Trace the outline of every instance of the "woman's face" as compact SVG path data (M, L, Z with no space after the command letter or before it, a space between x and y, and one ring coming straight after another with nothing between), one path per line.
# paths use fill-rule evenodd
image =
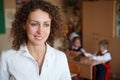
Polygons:
M36 10L32 12L28 15L28 19L24 27L24 28L26 31L28 38L28 43L35 45L40 45L45 43L48 38L48 37L50 33L51 23L51 19L48 13L39 9Z

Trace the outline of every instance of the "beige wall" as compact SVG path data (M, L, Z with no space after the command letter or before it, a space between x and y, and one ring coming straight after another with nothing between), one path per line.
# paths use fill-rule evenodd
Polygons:
M0 51L4 49L7 49L11 47L11 39L9 37L10 29L7 28L5 34L0 34ZM15 0L4 0L4 9L10 9L15 8Z
M11 39L9 38L9 34L10 30L8 29L6 29L6 33L4 34L0 34L0 51L1 51L5 49L9 49L11 46Z

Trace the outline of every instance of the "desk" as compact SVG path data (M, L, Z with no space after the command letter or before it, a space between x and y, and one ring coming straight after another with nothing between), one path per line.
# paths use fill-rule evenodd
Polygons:
M75 58L69 55L67 55L68 62L70 69L71 72L76 73L80 73L80 77L92 80L93 78L92 73L93 75L93 66L103 63L103 61L97 61L88 59L90 58L85 57L81 57L80 60L81 61L74 61L73 58Z

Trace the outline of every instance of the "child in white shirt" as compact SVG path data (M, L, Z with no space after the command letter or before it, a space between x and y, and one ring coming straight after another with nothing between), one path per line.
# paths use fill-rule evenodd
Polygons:
M105 63L99 64L99 65L95 66L95 69L94 68L96 75L93 75L95 79L94 80L105 80L105 78L107 73L107 67L106 66L108 66L109 62L111 61L111 55L110 55L110 52L108 51L109 42L107 40L102 40L99 42L99 48L100 50L97 52L97 54L93 55L88 53L84 53L85 54L85 56L87 56L94 60L93 60L102 61ZM106 65L106 66L105 65Z

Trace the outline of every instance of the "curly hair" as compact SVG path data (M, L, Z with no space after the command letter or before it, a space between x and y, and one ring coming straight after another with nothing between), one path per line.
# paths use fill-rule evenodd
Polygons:
M48 13L51 19L51 29L50 34L47 40L47 42L53 44L56 34L57 31L55 30L59 30L62 25L62 21L60 17L59 8L56 6L51 4L51 3L41 0L32 0L34 1L30 1L26 3L20 8L18 9L15 15L15 18L12 24L11 35L12 38L13 36L12 48L16 49L17 50L19 49L21 44L25 43L29 40L28 39L26 32L23 28L23 26L26 22L28 18L29 14L37 9L43 10L44 11Z

